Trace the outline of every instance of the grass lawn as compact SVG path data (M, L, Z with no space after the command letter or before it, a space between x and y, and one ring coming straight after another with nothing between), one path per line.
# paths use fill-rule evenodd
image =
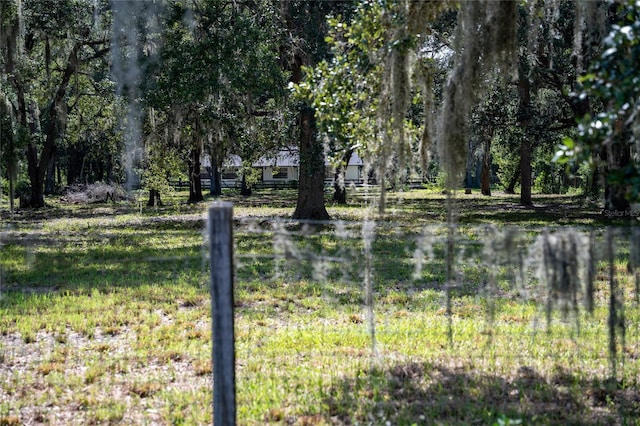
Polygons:
M236 265L235 289L238 423L242 425L275 424L315 425L550 424L640 424L640 312L635 281L628 268L630 230L636 218L608 218L592 203L579 197L535 195L533 208L519 208L517 196L499 194L492 197L458 194L456 201L459 241L455 247L455 286L446 287L446 197L438 192L415 190L391 194L389 211L381 218L370 206L376 193L352 192L349 206L327 206L335 222L302 226L284 219L295 209L295 191L263 191L246 198L228 192L223 199L234 201ZM0 424L211 424L212 389L209 278L205 222L207 205L180 205L178 195L163 208L149 209L132 204L67 205L52 199L50 209L8 214L6 205L0 206ZM553 232L566 225L594 235L598 243L594 313L553 310L549 324L545 308L546 290L535 278L535 270L514 268L514 258L527 265L531 245L545 226ZM614 269L626 320L625 339L616 341L616 360L609 356L609 272L604 244L607 225L617 229ZM486 251L508 228L517 230L513 247Z

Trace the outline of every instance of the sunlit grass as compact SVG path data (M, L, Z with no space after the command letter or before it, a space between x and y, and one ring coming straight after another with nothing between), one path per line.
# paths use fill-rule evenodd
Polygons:
M445 248L444 195L426 189L392 194L392 209L382 217L367 203L372 194L352 193L350 206L328 205L329 214L349 225L341 237L335 224L310 231L285 221L275 230L267 218L290 216L295 204L295 192L257 192L253 198L227 194L235 203L236 286L235 290L238 424L465 424L492 424L500 419L521 419L527 424L632 424L640 413L636 379L640 376L640 313L634 302L634 281L627 271L628 248L620 243L614 267L626 301L627 334L624 348L619 341L615 380L608 381L612 367L608 352L608 278L605 261L599 263L595 313L565 317L555 311L547 325L542 291L520 296L511 270L481 257L484 231L477 223L525 227L532 233L562 223L587 226L601 234L602 222L587 209L583 220L574 208L582 202L573 198L537 198L534 203L552 206L549 211L516 209L514 196L481 197L459 194L461 226L457 232L469 245L457 247L457 267L465 277L450 293L451 316L447 315ZM75 207L52 201L52 211L22 213L1 230L0 257L0 424L39 423L64 424L211 424L211 344L208 264L205 247L206 205L183 205L176 195L165 208L151 209L125 203ZM372 247L373 318L365 307L362 225L351 221L375 220L378 225ZM418 270L415 259L422 234L429 238L434 255ZM489 291L483 281L490 267L496 276L496 288ZM280 234L293 245L287 257L276 241ZM305 256L329 258L325 263L308 261Z

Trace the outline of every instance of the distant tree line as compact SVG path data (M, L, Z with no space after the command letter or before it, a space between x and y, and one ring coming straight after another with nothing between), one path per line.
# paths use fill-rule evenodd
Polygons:
M330 157L338 184L351 155L358 152L382 189L382 211L385 191L401 188L408 180L437 180L449 188L476 187L489 196L493 187L519 194L522 205L532 204L532 192L556 193L574 191L601 198L606 209L625 210L640 197L640 180L637 163L640 117L638 100L640 7L636 0L583 2L563 0L540 0L523 2L384 0L320 1L290 0L167 0L156 2L89 0L44 0L36 2L0 0L0 173L2 194L21 195L23 207L44 207L46 197L76 183L110 182L148 191L150 205L160 202L171 178L189 180L189 202L202 202L201 159L207 153L211 159L210 194L220 197L223 160L232 152L241 158L242 193L248 195L255 178L250 166L257 158L296 144L300 155L299 195L293 217L327 219L324 193L325 156ZM347 202L344 185L336 184L334 201Z

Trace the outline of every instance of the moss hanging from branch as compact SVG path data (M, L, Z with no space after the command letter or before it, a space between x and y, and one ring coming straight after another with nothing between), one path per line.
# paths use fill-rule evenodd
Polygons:
M422 83L422 90L424 114L424 121L419 146L421 166L423 173L427 171L429 166L433 136L434 125L432 120L434 107L433 82L433 77L435 70L431 58L421 62L417 71L421 77Z
M590 256L590 250L583 250L590 242L589 237L570 229L550 235L546 231L541 235L542 253L543 253L539 276L546 284L547 293L546 308L547 324L551 324L551 314L554 308L558 308L565 320L571 312L577 324L580 298L584 298L585 304L589 305L589 300L593 298L589 293L588 288L592 291L593 285L589 280L593 279L589 271L593 268L589 267L593 260Z
M575 1L574 43L573 52L577 74L582 74L588 66L590 61L594 56L594 48L600 46L601 41L606 31L606 20L607 14L603 7L606 7L606 2L592 1Z
M411 82L409 74L410 52L410 39L407 29L407 3L403 1L395 5L383 15L383 22L389 34L386 45L381 83L380 100L378 111L378 124L380 137L378 150L378 166L376 171L382 190L381 195L380 210L384 211L385 199L385 182L395 180L397 170L402 170L406 162L407 153L404 121L410 98Z
M428 169L435 125L434 127L432 116L434 109L434 101L433 86L434 76L436 69L433 58L422 58L416 62L414 75L419 79L421 86L424 115L424 121L419 143L420 163L423 173ZM428 34L432 33L429 23L435 21L443 10L452 8L455 2L444 0L427 1L423 0L413 0L409 2L408 11L408 28L410 34Z
M391 3L383 16L383 25L387 34L386 47L383 52L379 107L377 123L379 138L374 147L377 160L376 174L381 186L380 212L384 210L385 202L385 182L395 183L405 175L411 154L411 143L405 123L410 105L412 85L411 72L416 62L416 49L419 45L419 35L429 33L429 22L433 22L440 12L449 7L452 2L444 1L401 0ZM421 144L428 148L429 133L423 133L423 138L428 142ZM431 92L431 86L427 89ZM418 77L424 78L423 74Z
M453 67L444 91L444 98L440 118L438 151L447 177L447 188L454 188L466 166L467 154L467 124L471 109L482 92L487 73L495 69L503 73L511 71L516 44L517 2L507 1L503 2L481 0L462 2L456 34L456 54Z

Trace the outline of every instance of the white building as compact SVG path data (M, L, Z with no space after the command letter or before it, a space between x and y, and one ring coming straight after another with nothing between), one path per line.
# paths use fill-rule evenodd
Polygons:
M299 180L299 154L296 148L280 150L275 156L263 156L252 164L252 167L260 170L260 176L259 181L265 184L282 184ZM240 180L239 170L241 166L241 158L234 154L230 154L223 163L222 176L222 185L225 187L233 187L240 185ZM360 183L364 180L364 164L362 159L354 152L347 166L345 174L345 183L349 183L353 182ZM330 165L329 161L325 159L325 164L327 168L325 172L325 179L329 181L333 181L335 171ZM210 167L210 159L207 155L202 162L204 167Z

